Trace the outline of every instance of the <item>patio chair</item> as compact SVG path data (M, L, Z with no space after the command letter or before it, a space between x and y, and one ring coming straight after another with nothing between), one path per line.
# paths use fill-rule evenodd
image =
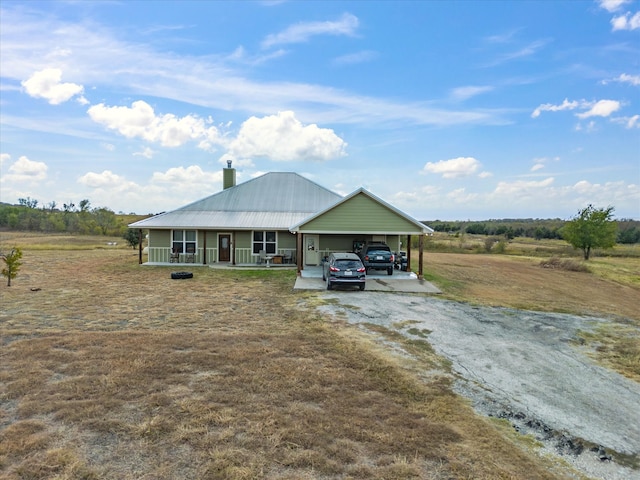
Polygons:
M179 252L176 250L178 249L170 249L170 263L179 263Z
M195 263L195 249L190 247L188 247L186 252L185 263Z
M258 264L261 264L266 263L266 258L267 256L265 250L261 250L260 249L259 254Z
M283 256L283 262L284 264L288 264L292 263L292 255L291 251L286 251Z

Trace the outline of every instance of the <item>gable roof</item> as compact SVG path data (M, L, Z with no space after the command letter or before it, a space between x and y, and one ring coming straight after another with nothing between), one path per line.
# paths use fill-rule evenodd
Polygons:
M234 186L175 210L139 221L128 226L138 228L191 228L276 229L287 230L290 226L338 201L341 196L296 173L288 172L271 172Z
M341 233L355 229L361 233L378 234L401 234L434 233L432 229L389 204L362 187L352 193L290 227L292 233L302 232L309 233ZM387 221L376 221L377 218L381 220L386 215ZM359 229L364 226L366 231Z

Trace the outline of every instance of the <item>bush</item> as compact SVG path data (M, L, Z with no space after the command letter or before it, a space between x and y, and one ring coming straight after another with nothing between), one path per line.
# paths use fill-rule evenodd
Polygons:
M560 269L561 270L579 272L590 272L590 269L584 264L571 259L562 259L558 257L551 257L550 259L541 261L540 266L544 268Z

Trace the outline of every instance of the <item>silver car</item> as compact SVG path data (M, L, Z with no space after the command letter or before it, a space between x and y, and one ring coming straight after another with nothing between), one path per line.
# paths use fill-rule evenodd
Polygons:
M360 290L365 290L366 274L366 270L360 258L354 253L331 253L323 266L323 280L326 281L327 289L330 290L335 286L342 285L349 285L358 286Z

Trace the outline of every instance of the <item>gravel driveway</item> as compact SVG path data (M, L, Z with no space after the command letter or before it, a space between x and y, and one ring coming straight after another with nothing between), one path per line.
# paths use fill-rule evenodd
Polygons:
M417 295L340 291L322 294L339 302L319 307L326 313L345 315L350 323L371 323L381 325L410 336L409 329L428 332L427 339L438 353L452 362L452 368L458 378L454 389L468 398L479 412L508 419L520 432L533 434L546 445L547 450L560 455L583 472L596 478L621 479L640 478L640 472L622 467L609 458L617 452L631 457L640 455L640 385L596 364L575 341L577 330L592 330L603 319L562 314L544 313L501 308L481 307Z

